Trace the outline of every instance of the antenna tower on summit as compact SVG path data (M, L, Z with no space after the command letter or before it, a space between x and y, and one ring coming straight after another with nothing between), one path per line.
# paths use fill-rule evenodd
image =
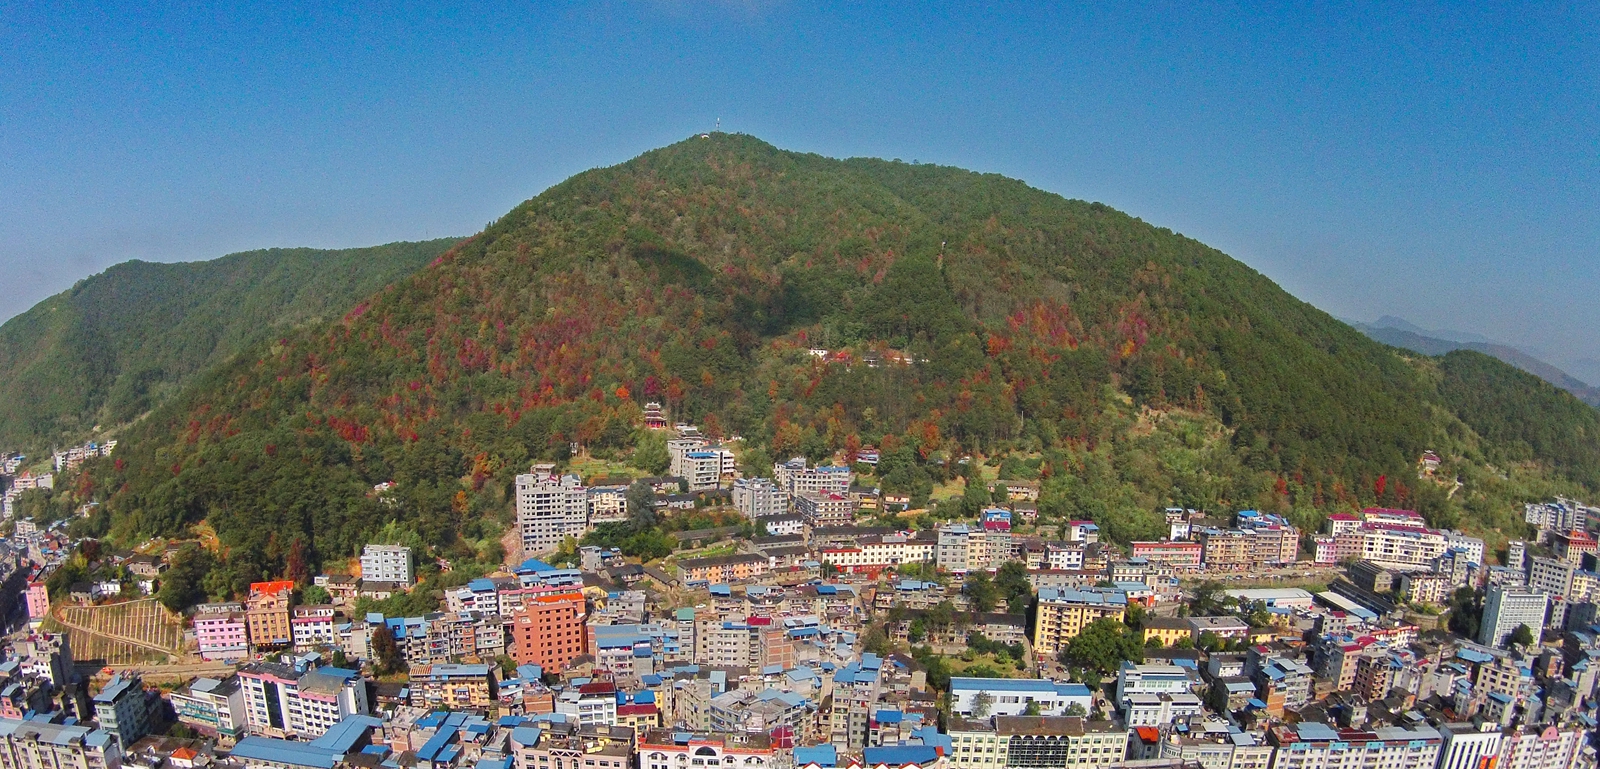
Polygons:
M716 120L716 124L714 132L720 132L720 116Z

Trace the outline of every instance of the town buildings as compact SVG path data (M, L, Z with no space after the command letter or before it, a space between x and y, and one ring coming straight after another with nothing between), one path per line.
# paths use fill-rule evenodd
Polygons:
M290 611L294 586L293 581L281 580L251 583L246 612L246 620L250 641L254 646L264 648L281 648L290 646L293 642L293 637Z
M1549 599L1545 594L1515 587L1490 586L1486 591L1478 641L1486 646L1498 647L1505 643L1506 638L1514 632L1518 626L1526 625L1537 639L1544 624Z
M1112 619L1120 621L1124 618L1127 606L1127 599L1124 593L1111 589L1092 588L1083 590L1043 588L1038 591L1038 606L1035 632L1033 643L1036 652L1053 658L1087 625L1099 619Z

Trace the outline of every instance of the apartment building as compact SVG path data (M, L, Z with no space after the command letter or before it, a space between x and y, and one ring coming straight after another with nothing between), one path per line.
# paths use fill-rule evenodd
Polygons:
M951 753L946 762L947 769L999 769L1011 767L1073 767L1084 769L1115 766L1124 762L1128 747L1128 730L1111 721L1092 721L1079 717L1025 716L997 716L986 720L953 718L948 731L951 742Z
M321 736L347 716L369 713L366 683L356 671L332 667L310 668L298 662L294 665L271 662L256 662L239 669L238 676L242 688L247 729L251 734L279 738L313 739Z
M933 563L935 556L936 542L931 533L924 532L864 536L860 538L855 545L824 548L818 551L817 557L820 561L831 564L845 572L875 571L908 563Z
M741 478L733 482L731 494L734 507L750 519L782 515L788 512L789 494L769 478Z
M42 721L0 718L0 769L117 769L121 763L122 749L114 736L106 731L78 725L61 725Z
M758 735L700 732L666 729L653 729L641 736L636 750L639 769L676 769L691 765L691 761L700 761L695 766L735 766L741 769L775 769L787 759L787 755L780 756L767 735Z
M510 656L520 665L537 664L546 671L561 672L577 657L587 653L587 604L582 594L577 592L533 596L524 602L522 610L513 615L512 626L513 643Z
M1544 625L1549 597L1543 593L1517 587L1490 586L1486 591L1478 641L1486 646L1497 648L1504 644L1507 637L1520 625L1526 625L1537 639Z
M204 677L196 679L186 686L170 693L168 698L179 721L200 733L219 740L223 745L231 745L246 734L247 725L243 693L240 681L236 675L222 680Z
M130 746L149 732L151 715L148 711L148 701L141 678L136 674L126 676L119 674L113 676L93 699L95 718L101 729L115 737L123 748Z
M294 647L299 653L337 645L338 638L335 626L335 608L330 605L302 605L291 608L291 631Z
M1053 658L1087 625L1099 619L1124 620L1127 604L1126 594L1116 590L1093 588L1080 590L1061 588L1041 588L1038 592L1038 606L1033 644L1036 653Z
M578 477L573 475L554 477L541 472L519 475L516 479L516 501L518 522L524 556L553 552L569 537L580 538L587 528L588 496Z
M744 554L729 555L695 559L687 559L678 563L680 580L686 584L716 584L753 579L768 573L770 566L769 559L763 556Z
M774 465L774 480L777 486L784 491L792 498L802 493L825 493L848 494L853 480L853 474L847 466L830 466L808 467L804 458L798 457Z
M196 634L199 652L202 658L211 661L236 661L249 656L249 634L247 618L243 605L238 603L200 604L193 618L193 624Z
M496 703L498 695L494 671L488 664L453 664L441 663L412 668L409 675L410 703L413 707L450 710L485 709Z
M1338 729L1323 723L1304 722L1294 725L1282 725L1269 730L1267 741L1277 749L1273 769L1325 769L1329 767L1435 767L1443 738L1437 730L1426 726L1409 729L1390 727L1371 730Z
M814 527L850 525L854 520L856 505L855 501L849 494L834 492L801 492L793 497L793 508L796 513L805 516Z
M587 488L588 524L592 526L603 523L626 522L629 518L626 496L627 485L619 484L591 486Z
M1202 564L1204 546L1198 542L1176 541L1137 541L1131 543L1132 557L1142 558L1151 563L1157 563L1181 569L1198 569Z
M414 574L411 548L399 545L368 544L364 548L360 559L361 575L362 579L399 583L409 586L413 583Z
M515 769L543 769L567 767L590 769L632 769L634 733L628 729L605 725L584 725L574 721L559 721L551 720L535 726L523 725L512 728L508 744Z
M290 612L294 582L286 580L251 583L246 612L246 619L250 641L256 648L284 648L292 644L293 637Z

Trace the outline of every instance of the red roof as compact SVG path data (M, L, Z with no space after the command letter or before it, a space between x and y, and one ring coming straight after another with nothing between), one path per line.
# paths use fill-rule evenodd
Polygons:
M275 580L277 581L258 582L250 584L250 591L252 595L262 594L273 595L294 589L295 583L290 580Z
M617 716L638 715L649 715L659 713L658 709L655 704L646 703L642 704L632 704L617 706Z
M578 691L582 694L590 694L613 693L617 690L614 682L608 681L600 681L583 684L578 687Z

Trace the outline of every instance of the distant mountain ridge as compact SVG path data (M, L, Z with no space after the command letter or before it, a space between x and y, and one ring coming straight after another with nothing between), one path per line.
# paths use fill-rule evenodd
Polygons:
M1600 388L1594 387L1553 365L1515 347L1494 341L1477 334L1445 330L1428 331L1395 316L1385 315L1371 325L1351 321L1352 326L1368 336L1383 343L1432 356L1441 356L1456 350L1472 350L1486 354L1534 375L1570 393L1588 405L1600 408Z
M303 324L340 316L362 298L426 265L459 239L449 238L351 249L278 248L237 253L202 262L174 263L124 262L88 278L0 325L0 449L35 452L89 438L97 428L111 429L138 417L186 384L192 376L219 363L251 345Z

